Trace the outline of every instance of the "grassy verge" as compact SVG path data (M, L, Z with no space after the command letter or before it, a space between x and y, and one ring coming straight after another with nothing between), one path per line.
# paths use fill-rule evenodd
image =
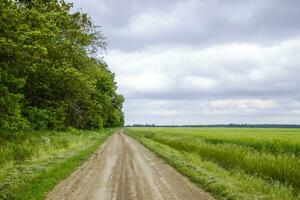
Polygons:
M170 141L154 140L153 135L146 131L141 130L127 129L126 132L130 135L135 138L152 151L165 160L171 165L175 167L178 171L190 178L194 182L198 184L203 188L210 192L218 199L239 199L246 200L250 199L269 200L281 200L286 199L293 200L300 199L300 195L295 192L294 188L275 180L268 180L254 174L249 175L243 169L237 168L225 168L213 159L209 159L203 158L199 152L188 149L182 144L177 146L167 142L175 142L169 137ZM206 155L212 158L216 158L214 154ZM220 150L216 146L209 150ZM159 131L156 135L160 135Z
M0 142L1 142L0 151L2 158L0 173L0 199L29 199L31 200L44 199L46 194L59 182L66 177L86 160L114 131L106 129L105 130L93 131L81 131L73 130L65 132L42 132L18 133L13 136L2 136Z

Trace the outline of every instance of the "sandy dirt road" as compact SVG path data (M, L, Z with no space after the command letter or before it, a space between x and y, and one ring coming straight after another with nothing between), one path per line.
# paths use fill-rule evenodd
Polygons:
M106 200L206 200L213 199L210 195L194 185L186 178L181 175L159 158L136 141L120 131L112 135L99 151L95 153L92 157L70 176L55 187L47 196L46 200Z

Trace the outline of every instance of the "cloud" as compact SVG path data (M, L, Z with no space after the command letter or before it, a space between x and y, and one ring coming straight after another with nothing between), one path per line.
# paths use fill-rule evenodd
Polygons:
M116 73L121 93L125 94L127 105L125 109L129 122L141 123L141 119L146 122L166 124L203 123L229 123L233 122L240 123L250 122L255 123L299 123L299 102L300 92L298 88L299 82L300 63L298 59L300 55L300 38L294 38L267 47L255 44L247 43L240 44L236 43L212 46L208 48L151 48L138 52L128 52L112 51L106 59ZM140 109L138 104L142 105Z
M127 98L137 98L152 99L150 98L166 99L179 98L177 99L208 98L245 97L249 98L256 97L297 97L299 94L298 85L300 82L299 74L300 38L295 38L277 44L273 46L266 47L254 44L230 44L213 46L205 49L185 48L160 48L149 49L139 52L126 52L112 51L106 58L107 62L116 73L121 92L126 94Z
M92 0L88 1L80 0L74 0L75 10L82 8L83 12L88 12L97 24L102 26L109 43L109 48L105 59L116 76L120 93L124 94L126 99L124 109L126 116L126 123L189 124L221 123L300 123L300 92L299 88L300 80L300 26L298 26L300 15L300 2L296 0L243 0L213 0L209 1L199 0L124 0Z
M198 99L188 100L159 100L135 99L128 102L125 108L126 112L125 113L127 117L130 117L130 123L139 123L143 122L145 123L168 124L206 124L229 123L299 123L299 107L296 109L289 106L285 106L281 107L281 105L288 105L292 103L292 101L287 99L276 101L269 99L231 99L207 100Z
M163 1L155 0L151 1L145 0L91 0L87 2L83 0L74 0L75 9L83 8L83 11L88 12L98 24L103 26L104 32L109 39L110 43L110 48L125 51L132 51L141 50L154 44L159 45L173 46L184 45L206 47L217 43L248 42L258 42L265 45L299 35L300 31L298 24L298 20L300 17L300 2L296 0L268 0L264 1L256 0L246 0L242 1L234 0L214 0L210 1L198 0L167 0Z
M256 109L267 109L274 108L276 104L277 103L273 100L267 100L249 99L228 99L224 100L217 100L209 102L209 106L215 109L220 110L237 109L241 110Z

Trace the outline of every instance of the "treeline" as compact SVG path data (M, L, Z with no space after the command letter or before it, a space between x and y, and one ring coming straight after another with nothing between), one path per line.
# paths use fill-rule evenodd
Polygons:
M69 127L84 129L123 126L124 120L122 109L124 98L115 92L117 88L114 75L108 68L104 61L98 56L106 48L106 43L100 28L94 25L88 15L80 12L71 12L72 5L61 0L0 0L0 130L17 130L29 128L38 129L62 129Z
M300 125L292 124L221 124L203 125L165 125L147 124L134 124L132 125L127 125L127 127L196 127L194 128L199 127L199 128L204 127L202 128L209 127L207 128L211 127L230 128L300 128Z

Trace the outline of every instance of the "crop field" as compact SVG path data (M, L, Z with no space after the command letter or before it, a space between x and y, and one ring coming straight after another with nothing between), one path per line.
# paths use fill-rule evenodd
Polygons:
M169 163L186 176L203 188L210 192L218 199L300 199L300 129L242 128L127 128L126 132Z

